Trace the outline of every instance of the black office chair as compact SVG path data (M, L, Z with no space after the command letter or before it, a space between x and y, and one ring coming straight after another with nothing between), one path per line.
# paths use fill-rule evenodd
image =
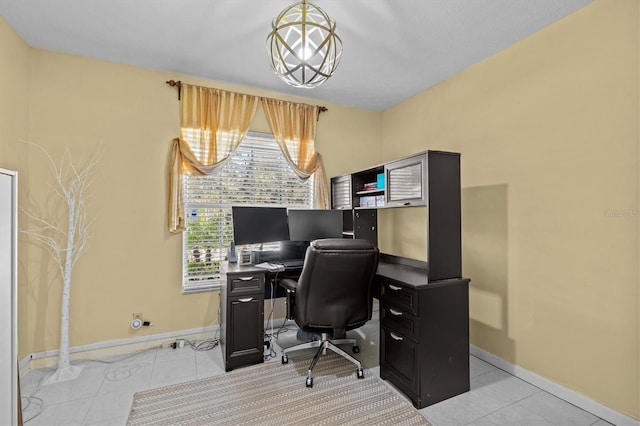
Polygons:
M301 275L298 280L288 279L281 280L280 284L287 289L287 317L294 320L303 331L321 335L321 339L292 347L283 350L282 364L288 363L288 352L308 348L319 348L310 364L306 381L306 387L313 387L312 371L320 356L328 349L346 358L357 366L357 378L363 378L364 374L361 364L357 359L337 346L339 344L352 344L354 353L360 352L355 339L345 339L347 331L361 327L372 317L372 287L379 259L379 251L369 240L355 239L323 239L313 241L307 250Z

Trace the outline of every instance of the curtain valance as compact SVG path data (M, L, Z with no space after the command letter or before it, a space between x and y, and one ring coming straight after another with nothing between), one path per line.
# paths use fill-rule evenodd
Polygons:
M168 170L169 184L168 216L170 232L184 232L183 179L185 175L204 175L214 173L217 168L223 165L244 138L255 115L258 103L261 100L271 130L284 156L300 179L307 179L313 174L317 174L314 183L314 202L316 207L328 208L328 193L320 154L314 151L316 124L320 107L272 99L182 83L180 105L180 136L172 141Z

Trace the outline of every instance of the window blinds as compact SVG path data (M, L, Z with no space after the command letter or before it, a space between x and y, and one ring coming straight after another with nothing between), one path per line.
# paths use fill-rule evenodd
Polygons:
M313 204L313 177L304 182L299 180L285 159L277 144L271 135L250 133L227 161L213 176L187 176L184 180L185 219L186 229L183 238L183 292L192 292L219 288L220 262L225 260L228 248L233 238L231 205L276 206L303 208L311 208ZM196 155L200 154L194 149Z

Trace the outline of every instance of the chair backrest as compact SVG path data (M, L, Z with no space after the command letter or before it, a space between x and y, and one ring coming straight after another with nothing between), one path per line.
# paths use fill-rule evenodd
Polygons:
M345 331L359 327L372 317L372 288L379 258L379 251L369 240L355 239L323 239L312 242L306 252L303 269L296 288L294 318L299 327L306 331L315 332L325 332L339 338Z

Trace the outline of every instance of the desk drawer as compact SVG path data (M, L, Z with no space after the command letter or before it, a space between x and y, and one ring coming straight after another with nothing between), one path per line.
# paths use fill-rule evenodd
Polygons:
M264 274L247 274L245 275L236 275L228 277L228 291L229 295L234 295L252 293L264 294Z
M383 306L381 309L381 327L387 330L393 331L400 335L405 336L413 340L414 342L419 343L419 328L420 322L418 318L412 315L389 306Z
M419 315L419 308L418 293L417 291L397 283L383 279L380 282L381 301L384 306L388 307L392 307L410 314L417 316Z

